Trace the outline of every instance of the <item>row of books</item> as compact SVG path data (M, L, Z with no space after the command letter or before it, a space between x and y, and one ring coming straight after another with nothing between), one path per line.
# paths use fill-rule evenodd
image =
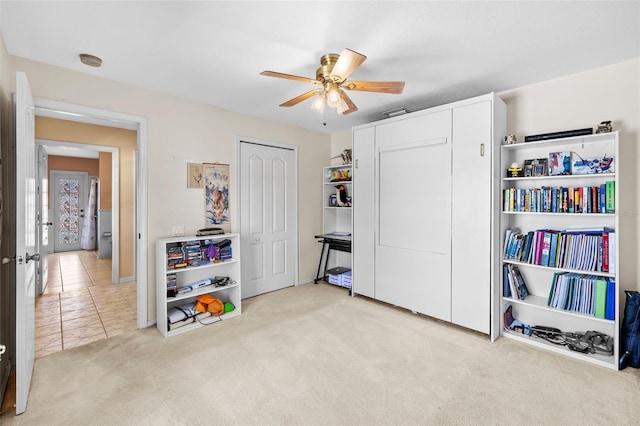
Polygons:
M551 307L611 320L615 319L615 280L591 275L564 272L554 274L548 298L547 305Z
M167 265L168 269L174 269L188 266L198 266L203 264L231 259L232 255L231 240L227 239L213 241L209 240L196 240L180 242L167 247Z
M608 272L615 271L615 233L613 229L605 227L600 228L559 230L541 229L522 234L518 227L506 230L503 258L537 265L560 268L588 271Z
M503 191L503 212L539 212L562 213L615 213L615 181L608 181L598 186L570 187L546 187L527 189L508 188Z
M509 264L503 264L503 296L523 300L529 295L529 292L525 282L517 266Z

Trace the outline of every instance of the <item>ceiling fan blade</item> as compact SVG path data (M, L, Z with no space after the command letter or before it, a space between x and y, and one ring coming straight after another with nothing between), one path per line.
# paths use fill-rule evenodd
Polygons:
M309 83L317 84L321 84L321 82L317 80L309 78L288 74L271 71L267 71L260 72L260 75L266 76L286 79L299 81Z
M346 110L342 110L343 107L339 106L338 109L341 114L344 115L357 111L358 109L348 95L343 90L339 90L340 96L342 100L346 104L347 108Z
M378 92L396 94L402 93L405 84L406 83L402 81L388 82L376 82L354 81L349 81L344 83L341 87L348 90Z
M296 97L279 105L281 107L290 107L295 105L321 92L323 90L319 89L314 89Z
M331 79L336 82L341 82L347 79L350 74L364 62L367 58L366 56L349 49L344 49L340 55L330 74Z

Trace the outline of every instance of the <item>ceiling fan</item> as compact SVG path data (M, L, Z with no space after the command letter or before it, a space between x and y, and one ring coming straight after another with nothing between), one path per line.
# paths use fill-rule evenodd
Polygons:
M321 113L324 111L325 104L337 109L338 113L345 115L357 110L356 106L343 89L357 91L362 91L398 94L402 93L405 83L404 81L375 82L361 81L346 81L350 74L366 60L366 56L349 49L344 49L340 55L333 53L323 55L320 60L321 65L317 70L315 79L271 71L262 71L261 75L311 83L322 87L309 91L281 104L280 107L290 107L316 95L311 108Z

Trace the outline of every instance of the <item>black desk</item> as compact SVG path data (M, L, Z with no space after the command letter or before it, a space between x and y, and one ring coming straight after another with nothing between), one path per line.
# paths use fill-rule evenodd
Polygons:
M333 250L347 252L351 253L351 235L346 236L330 234L315 235L315 238L323 244L317 273L314 283L316 285L318 280L325 279L330 250ZM323 274L320 275L322 270Z

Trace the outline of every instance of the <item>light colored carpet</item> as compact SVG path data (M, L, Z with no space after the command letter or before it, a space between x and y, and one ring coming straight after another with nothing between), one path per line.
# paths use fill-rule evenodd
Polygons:
M361 297L349 298L346 290L326 284L308 284L244 300L242 316L164 340L155 327L123 335L36 359L27 412L21 416L5 415L0 418L2 424L31 425L203 425L323 425L526 424L625 425L638 424L637 407L640 400L640 372L629 368L619 373L502 338L492 344L488 337Z

